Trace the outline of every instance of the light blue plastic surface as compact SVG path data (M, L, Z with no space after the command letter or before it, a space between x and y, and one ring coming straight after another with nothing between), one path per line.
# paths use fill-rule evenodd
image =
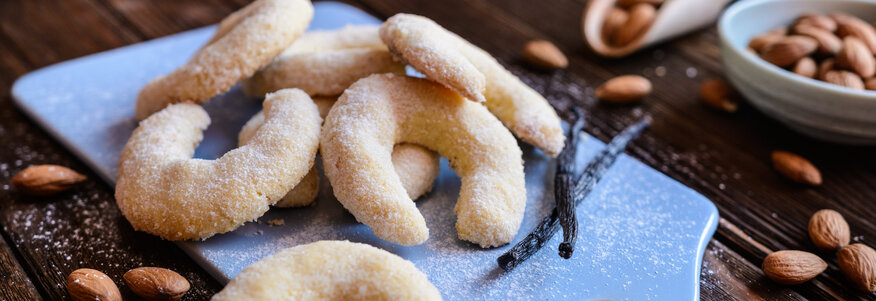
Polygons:
M556 253L561 234L556 235L542 251L510 273L503 273L494 260L511 246L485 250L457 239L453 207L461 184L443 159L441 173L432 192L416 202L430 228L431 236L425 244L413 247L399 246L377 239L368 228L360 224L333 198L327 179L322 178L319 199L314 207L294 209L272 209L256 223L249 223L235 231L197 242L180 242L180 246L223 284L248 265L283 248L325 239L343 239L371 244L399 255L413 262L425 272L447 300L543 300L566 299L696 300L699 294L699 273L703 251L717 225L717 210L710 201L692 190L624 154L609 171L601 183L578 209L580 227L578 245L572 258L564 261ZM21 108L113 186L119 153L136 124L132 114L136 93L147 81L184 63L211 35L214 27L206 27L61 63L25 75L13 86L13 96ZM236 88L204 105L213 121L196 153L199 158L215 158L236 145L237 133L247 119L260 108L260 100L247 98ZM552 185L554 162L529 146L523 145L528 199L525 217L515 243L532 230L553 206ZM378 24L378 20L350 6L331 2L315 3L315 15L310 29L333 29L348 24ZM589 137L581 143L578 162L582 168L605 144ZM272 226L265 221L283 219L284 225Z

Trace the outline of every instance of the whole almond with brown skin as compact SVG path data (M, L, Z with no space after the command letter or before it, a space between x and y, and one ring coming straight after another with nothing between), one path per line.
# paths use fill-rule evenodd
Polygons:
M868 90L876 90L876 78L869 78L865 83L865 89Z
M110 301L118 301L122 300L120 292L118 288L112 280L105 274L99 271L91 269L84 268L73 271L67 278L67 289L73 299L77 301L93 300Z
M607 13L601 29L601 35L603 40L608 44L613 44L612 38L615 33L628 20L629 16L626 10L616 7L611 7L608 13Z
M853 89L860 90L864 90L864 84L862 80L857 73L852 72L843 70L832 70L825 73L823 80L829 83Z
M814 52L818 47L818 43L812 38L805 36L794 35L785 37L776 42L766 46L760 56L768 62L783 68L791 66L802 58Z
M869 78L876 74L876 60L873 55L873 54L861 40L855 37L850 36L843 39L842 47L836 56L836 61L837 67L851 70L855 72L863 78Z
M828 209L824 209L816 212L810 219L808 226L808 232L813 243L820 249L827 251L834 251L847 245L850 240L850 234L849 225L839 212Z
M816 255L808 252L792 250L776 251L768 255L764 260L762 266L763 272L771 279L781 284L790 285L799 284L808 281L824 271L827 267L827 263Z
M662 5L661 4L665 1L663 0L618 0L617 2L619 6L626 7L631 7L635 5L643 3L650 4L656 6Z
M795 34L800 35L807 36L815 39L818 44L817 53L821 55L833 55L837 53L842 46L842 40L831 32L823 29L807 25L797 25L794 30Z
M21 171L13 177L11 182L16 189L26 194L37 196L46 196L51 195L68 190L77 184L86 180L87 177L63 166L53 165L35 165L28 167Z
M732 113L736 111L738 107L737 103L731 98L735 95L733 88L725 81L721 79L709 79L702 83L700 89L700 97L705 104L715 109L721 110Z
M822 184L822 178L818 169L809 161L802 157L792 153L784 151L773 151L771 156L774 168L781 174L793 181L800 183L815 186Z
M555 69L566 68L568 65L568 58L552 43L545 40L534 40L526 43L522 52L524 58L530 63L538 67L549 69Z
M630 7L628 20L619 28L618 28L613 37L613 44L617 46L627 45L644 34L651 26L656 18L656 9L652 4L640 3Z
M171 270L157 267L141 267L129 271L123 276L129 288L137 295L147 300L179 300L190 288L190 283L181 275Z
M846 277L860 290L871 293L876 293L876 251L868 246L863 244L852 244L841 249L837 254L837 262L840 269Z
M868 48L872 53L876 53L876 29L866 22L856 17L846 14L837 13L829 15L837 22L837 34L842 38L849 36L855 37L861 40Z
M652 83L647 79L637 75L624 75L609 80L596 89L595 94L598 99L614 103L628 103L640 100L649 94L652 89Z
M823 80L824 81L826 77L827 72L831 71L835 69L835 59L833 58L827 58L822 61L818 66L817 74L816 75L817 79Z
M760 53L769 45L780 40L786 36L787 32L787 28L784 27L780 27L758 36L749 41L748 47L754 50L755 52Z
M801 25L818 27L829 32L834 32L837 28L837 23L831 18L827 16L819 14L815 14L809 13L801 16L797 19L792 27L796 27Z
M805 57L801 59L793 66L792 71L793 72L804 77L812 78L816 75L817 69L816 63L811 57Z

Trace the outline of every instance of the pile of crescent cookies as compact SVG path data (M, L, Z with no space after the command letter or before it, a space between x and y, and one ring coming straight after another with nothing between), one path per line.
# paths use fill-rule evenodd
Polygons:
M398 13L379 26L350 26L334 31L305 32L314 14L309 0L259 0L224 18L213 36L185 65L148 83L138 94L135 116L140 122L122 151L115 195L119 208L134 228L170 240L203 239L232 230L263 215L271 206L290 207L310 205L316 198L319 177L314 165L319 151L324 173L340 203L379 238L404 246L425 243L430 233L413 200L428 192L438 174L439 155L446 157L463 182L456 208L458 237L487 249L511 243L522 222L526 201L522 152L514 136L553 157L563 149L565 138L559 117L545 98L518 79L484 51L425 17ZM367 245L342 241L323 241L287 249L254 264L237 275L213 300L311 299L441 299L439 292L412 263L385 251ZM264 98L263 110L251 118L239 133L239 147L212 161L191 158L211 120L201 104L239 84L247 95ZM406 64L425 75L425 79L405 76Z

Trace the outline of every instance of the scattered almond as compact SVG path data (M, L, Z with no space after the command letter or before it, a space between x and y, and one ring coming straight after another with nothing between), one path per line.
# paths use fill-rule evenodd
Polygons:
M873 55L873 54L861 40L852 36L850 36L843 39L842 47L836 56L836 63L838 67L852 70L862 77L867 78L872 77L876 72L876 60Z
M656 18L656 10L653 5L645 3L640 3L635 5L630 9L628 19L615 33L612 40L614 45L626 45L638 38L648 30Z
M823 80L829 83L846 87L853 89L860 90L864 90L864 84L862 80L856 73L848 71L842 70L832 70L825 73Z
M860 290L871 293L876 293L876 250L873 249L863 244L853 244L840 249L837 255L837 262L840 269L847 278Z
M73 299L77 301L95 300L108 301L120 301L122 300L120 291L113 281L105 274L99 271L91 269L84 268L73 271L67 278L67 289Z
M796 35L800 35L807 36L814 39L818 44L817 53L821 55L835 55L840 49L842 45L842 40L831 32L817 27L806 25L799 25L793 28Z
M811 57L805 57L801 59L793 66L792 71L793 72L804 77L812 78L816 75L817 69L816 63Z
M735 93L732 87L725 81L721 79L709 79L702 83L700 90L700 97L706 105L710 106L710 107L732 113L736 111L738 107L737 103L732 98Z
M596 89L595 94L598 99L614 103L629 103L640 100L651 93L652 87L651 82L646 78L636 75L624 75L609 80Z
M53 165L34 165L24 169L14 176L11 181L14 187L18 190L29 195L42 196L46 196L65 191L71 188L75 185L87 179L87 177L63 166Z
M798 18L793 27L802 26L811 26L819 28L827 31L832 32L836 31L837 27L837 23L831 18L823 15L809 13L811 14L805 14Z
M783 68L791 66L802 58L812 53L818 48L818 44L815 39L805 36L790 36L782 38L778 41L766 46L760 56L768 62Z
M629 16L626 10L622 9L618 7L612 7L606 15L602 26L601 31L602 40L608 43L613 43L612 38L620 27L627 22Z
M837 24L837 34L842 38L849 36L855 37L861 40L868 48L871 52L876 53L876 29L866 22L856 17L847 14L836 13L829 15Z
M551 42L543 40L534 40L526 43L522 52L524 58L532 64L538 67L550 69L555 69L566 68L568 65L568 60L564 54Z
M822 178L818 169L809 161L804 158L792 153L784 151L773 151L771 156L774 168L781 174L793 181L800 183L815 186L822 184Z
M813 243L820 249L827 251L833 251L845 246L850 242L850 232L849 225L840 213L836 211L828 209L824 209L816 212L811 218L808 225L808 232Z
M783 27L780 27L764 34L758 36L754 38L749 42L748 47L754 50L758 53L762 52L765 48L767 46L784 38L787 33L787 28Z
M827 267L827 263L816 255L803 251L785 250L775 252L768 255L764 260L762 266L763 272L771 279L781 284L790 285L799 284L808 281L824 271Z
M129 271L123 276L129 288L137 295L147 300L179 300L190 288L190 283L181 275L171 270L157 267L141 267Z

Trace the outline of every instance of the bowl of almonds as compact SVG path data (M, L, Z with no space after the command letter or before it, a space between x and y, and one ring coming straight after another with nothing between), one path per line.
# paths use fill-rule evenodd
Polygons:
M721 46L721 54L728 79L753 106L799 132L818 139L845 144L876 145L876 90L876 30L871 23L876 20L876 2L865 0L750 0L737 2L725 11L718 24Z

